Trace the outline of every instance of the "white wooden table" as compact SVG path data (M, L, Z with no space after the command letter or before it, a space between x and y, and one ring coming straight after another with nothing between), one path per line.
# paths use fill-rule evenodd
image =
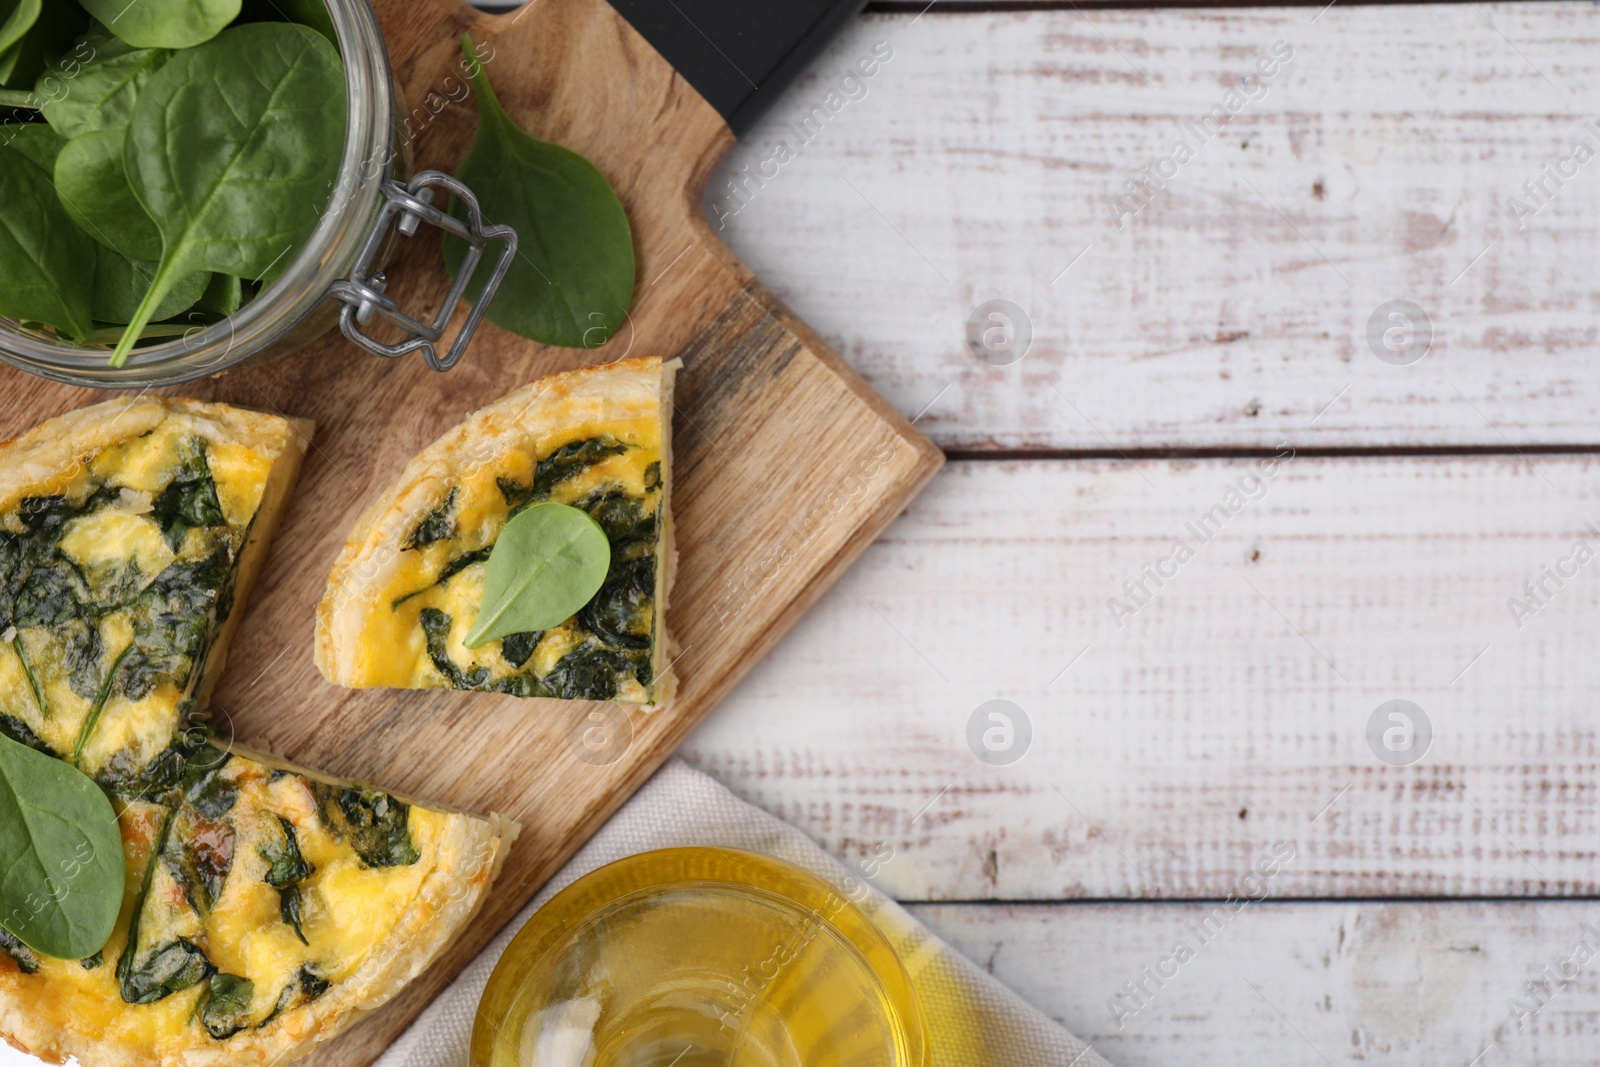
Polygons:
M1564 3L1136 10L937 3L876 4L737 151L707 202L741 256L953 457L946 471L685 747L688 760L847 858L893 850L877 882L1020 993L1120 1064L1585 1064L1600 1062L1600 717L1600 455L1600 162L1562 161L1600 147L1600 8ZM990 700L1012 701L1032 725L1025 755L1009 766L980 762L968 742L969 719ZM968 317L994 299L1025 312L1032 343L1001 353L968 346ZM881 41L894 55L870 81L843 79ZM1133 199L1124 187L1152 165L1167 179ZM1276 848L1289 855L1270 878L1246 877ZM1216 105L1229 114L1203 137L1191 126ZM1384 307L1394 300L1414 304L1411 332ZM1408 700L1413 731L1378 708ZM1185 133L1193 158L1163 163ZM1585 937L1597 960L1564 962ZM1237 892L1261 901L1214 911Z
M1600 543L1600 161L1558 169L1578 141L1600 149L1600 8L1580 3L1129 10L1046 4L915 3L877 4L740 147L707 202L741 256L953 456L948 469L685 747L688 760L845 857L886 856L876 880L948 939L1117 1064L1594 1064L1600 1057L1600 962L1566 962L1600 915L1599 560L1575 561ZM1020 707L1032 737L981 762L968 740L969 720L992 699ZM1032 342L1000 353L968 345L968 318L992 299L1023 309ZM1203 141L1194 128L1280 41L1292 50ZM1400 733L1368 741L1373 712L1392 699L1420 707L1433 736ZM1426 315L1387 346L1367 341L1373 312L1401 299ZM881 41L894 53L870 81L843 79ZM1135 199L1124 188L1153 165L1171 176ZM1194 158L1163 165L1185 131Z

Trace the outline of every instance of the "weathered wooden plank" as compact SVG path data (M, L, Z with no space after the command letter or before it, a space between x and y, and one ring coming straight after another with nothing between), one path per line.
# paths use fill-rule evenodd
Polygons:
M860 20L742 143L712 185L708 208L746 261L907 414L933 405L918 424L953 449L1271 446L1287 434L1307 445L1348 446L1597 442L1600 400L1586 368L1600 347L1592 312L1600 295L1600 186L1590 166L1571 165L1570 179L1546 178L1579 140L1600 147L1590 104L1600 90L1600 9L1586 3L1315 7L870 15ZM1001 298L1027 309L1033 332L1031 351L1014 367L987 366L967 349L967 319L980 304ZM1367 345L1368 319L1395 298L1418 303L1432 322L1431 351L1410 367L1382 363ZM1281 41L1294 50L1205 144L1192 127ZM1185 136L1196 154L1120 225L1110 201ZM880 41L894 53L867 79L856 68ZM1550 195L1534 198L1523 184L1543 181ZM1520 221L1512 198L1539 210Z
M1539 456L1534 467L1515 457L1150 462L976 461L953 463L684 747L689 759L759 805L802 827L838 855L868 854L882 841L897 851L884 883L906 900L1221 897L1273 841L1294 841L1298 857L1279 877L1279 892L1297 895L1563 895L1600 893L1600 775L1594 710L1600 679L1591 633L1600 602L1599 534L1600 458ZM986 766L968 747L969 718L995 698L1015 702L1032 722L1032 746L1015 766ZM1409 767L1380 761L1387 712L1369 746L1369 718L1395 698L1416 702L1432 724L1431 748ZM1176 562L1180 538L1194 556Z
M1600 1024L1600 987L1595 962L1567 964L1568 983L1558 979L1576 941L1586 941L1590 955L1600 950L1600 903L1442 903L1262 904L1247 906L1225 924L1213 917L1206 943L1195 932L1211 910L1205 905L918 906L911 910L926 923L1120 1067L1183 1067L1220 1064L1396 1067L1416 1065L1591 1067ZM1182 940L1193 956L1180 964L1173 948ZM1137 998L1127 994L1124 983L1144 986ZM1527 982L1548 983L1548 991L1528 991Z

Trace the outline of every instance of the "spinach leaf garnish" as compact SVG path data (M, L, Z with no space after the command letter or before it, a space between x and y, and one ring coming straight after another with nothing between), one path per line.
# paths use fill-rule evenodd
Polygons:
M201 1023L213 1039L223 1040L249 1025L249 1014L254 994L254 985L249 979L227 973L216 973L211 976L200 1013Z
M188 48L210 40L239 16L241 0L140 0L131 4L124 0L79 0L83 7L122 40L135 47Z
M484 217L514 227L519 239L518 253L486 315L497 325L541 343L583 348L600 347L622 326L633 294L636 265L631 231L626 213L606 178L593 164L570 150L533 138L518 127L500 105L471 40L463 36L462 43L478 101L479 125L474 145L456 175L476 193ZM448 268L458 276L464 264L466 245L449 236L442 245ZM469 301L481 300L483 273L479 271L467 293ZM466 209L457 202L451 210L464 219Z
M445 501L427 515L417 526L403 544L404 549L414 549L446 539L452 536L456 530L455 509L459 491L452 487Z
M420 858L409 833L409 805L368 787L356 785L332 785L316 782L313 787L322 821L335 836L348 842L367 867L377 868L411 865Z
M101 949L112 932L122 900L124 863L118 820L107 797L91 780L66 763L9 738L0 738L0 855L7 860L0 874L0 924L23 944L43 955L66 959L81 958Z
M93 954L78 961L80 966L85 970L93 970L104 964L104 951L102 950Z
M85 271L84 264L93 264L95 242L74 223L59 201L49 176L12 149L0 147L0 264L0 314L14 319L51 324L61 334L74 340L85 338L93 327L91 315L92 271Z
M611 546L604 530L585 512L567 505L547 501L532 505L512 518L500 533L485 567L482 608L463 644L473 649L506 634L552 628L570 618L600 590L610 566Z
M262 22L228 28L204 44L178 52L148 81L133 108L124 151L129 183L161 233L164 247L152 286L112 354L111 365L119 367L174 284L203 270L257 280L284 266L284 258L310 238L337 173L345 133L347 89L338 50L316 31L298 24Z
M166 542L174 552L179 551L188 529L226 526L226 519L221 508L206 457L206 441L197 437L185 443L179 467L173 479L155 499L153 506L153 517L161 528Z

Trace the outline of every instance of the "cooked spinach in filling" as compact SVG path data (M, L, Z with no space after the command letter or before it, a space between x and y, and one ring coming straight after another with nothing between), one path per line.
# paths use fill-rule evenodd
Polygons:
M502 692L518 696L592 700L641 699L652 687L656 620L657 557L663 490L659 460L635 468L609 462L638 448L606 434L569 442L533 464L531 477L496 476L493 486L499 497L487 504L495 531L532 504L553 500L584 510L606 532L613 555L602 589L574 617L553 630L513 634L469 654L459 641L480 606L474 597L453 596L454 583L472 578L479 581L494 542L470 547L458 543L464 495L457 486L420 521L403 543L407 550L420 550L439 541L450 541L450 555L441 557L433 584L397 597L393 610L415 610L428 660L444 684L455 689ZM411 603L425 596L425 607Z
M411 834L409 805L368 787L324 783L223 751L195 729L175 741L164 780L141 782L141 802L158 822L116 977L124 1002L147 1005L200 985L196 1021L218 1041L249 1026L262 1026L286 1010L321 995L332 984L327 975L351 961L320 957L307 932L307 896L319 868L307 858L301 843L307 835L320 840L323 851L357 857L355 867L367 869L411 866L422 857ZM226 970L210 941L219 908L248 912L253 893L275 893L281 927L308 951L271 989L262 989L258 980ZM295 811L298 824L282 812Z
M177 443L164 487L153 493L121 486L115 474L93 475L71 491L23 498L0 522L0 654L7 679L22 683L5 686L0 729L23 743L74 762L108 786L147 773L153 752L99 740L153 732L133 726L161 718L170 737L202 676L209 648L232 607L237 558L249 529L229 527L207 459L208 442L194 436Z

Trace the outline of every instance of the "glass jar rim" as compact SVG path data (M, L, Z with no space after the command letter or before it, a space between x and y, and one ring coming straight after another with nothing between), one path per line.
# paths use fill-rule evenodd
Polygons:
M0 360L42 377L70 384L115 388L133 388L180 383L215 374L252 357L273 344L323 304L333 283L342 277L368 237L383 202L382 181L390 173L396 150L394 129L395 95L387 51L375 13L365 0L324 0L345 66L347 93L347 130L338 171L328 204L312 236L283 273L234 315L170 341L135 348L121 368L109 366L109 349L56 343L0 323Z

